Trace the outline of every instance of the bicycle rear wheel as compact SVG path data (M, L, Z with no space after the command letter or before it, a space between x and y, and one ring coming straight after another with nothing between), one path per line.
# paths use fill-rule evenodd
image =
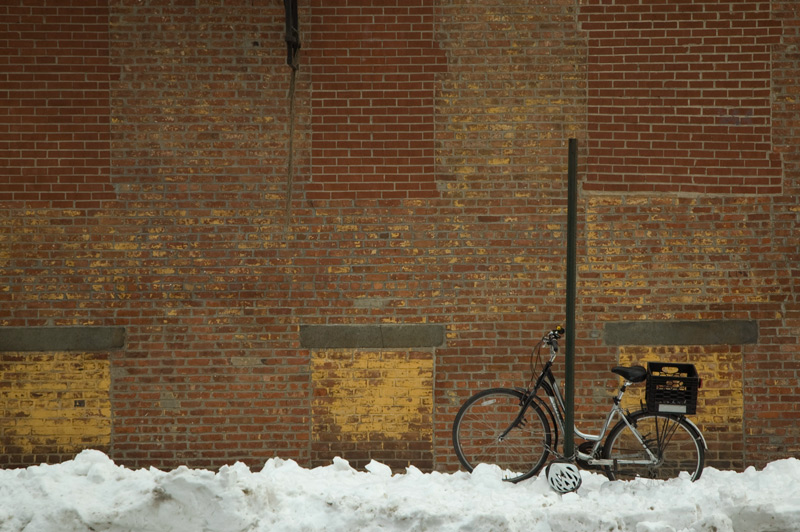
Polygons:
M684 417L676 415L642 411L629 416L629 420L639 433L650 451L657 459L655 463L644 465L626 464L625 460L647 460L649 456L630 427L623 420L616 424L607 437L603 450L603 458L620 461L614 465L605 467L606 476L612 480L628 480L639 477L654 479L666 479L678 477L681 472L687 472L693 481L700 478L704 465L704 444L701 436L693 425L686 421Z
M520 423L512 427L521 410L524 395L520 391L504 388L495 388L482 391L469 398L462 406L455 418L453 426L453 441L456 454L461 464L470 472L480 463L498 465L505 473L505 480L516 482L529 478L540 470L547 459L551 442L550 426L540 406L534 402L529 405ZM501 438L502 433L508 430L507 434Z

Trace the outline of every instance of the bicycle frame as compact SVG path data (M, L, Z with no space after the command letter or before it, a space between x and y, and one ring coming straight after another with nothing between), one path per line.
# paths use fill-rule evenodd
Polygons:
M625 381L614 400L612 406L605 419L599 434L588 434L581 431L573 424L574 434L583 439L594 443L590 455L576 449L573 457L595 466L610 466L615 464L615 460L594 458L600 447L613 421L618 417L629 427L648 455L649 460L616 460L616 464L622 462L627 464L646 465L657 463L658 459L649 449L640 433L629 421L620 405L624 393L631 382ZM552 339L547 342L550 348L550 357L539 376L535 385L528 395L515 422L505 431L501 438L521 421L527 409L537 396L538 391L541 387L548 397L554 411L556 420L562 433L565 433L565 404L556 378L552 371L553 364L558 354L558 343ZM551 452L558 455L557 450L551 450Z

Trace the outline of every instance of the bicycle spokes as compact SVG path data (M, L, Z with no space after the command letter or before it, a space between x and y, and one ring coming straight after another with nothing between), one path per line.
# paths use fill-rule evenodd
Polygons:
M661 479L675 477L685 471L694 479L698 477L702 468L704 456L702 441L688 422L684 418L654 413L642 412L631 417L631 426L622 423L613 429L606 442L603 453L604 458L612 460L613 464L607 467L607 475L613 479L630 479L638 477Z
M545 415L536 404L529 405L523 415L520 406L521 393L515 390L498 388L484 391L474 396L464 404L456 417L453 429L453 437L456 453L461 463L469 470L482 463L496 465L506 472L507 479L514 481L521 480L535 474L545 464L551 440L550 428Z

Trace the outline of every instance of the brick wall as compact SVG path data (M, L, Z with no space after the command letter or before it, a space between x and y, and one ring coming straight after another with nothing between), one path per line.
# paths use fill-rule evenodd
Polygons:
M658 357L696 363L707 375L697 420L710 442L709 465L738 468L797 453L800 439L797 427L798 333L798 153L797 86L800 15L794 2L597 2L453 0L434 2L315 2L300 6L301 47L296 75L285 63L284 10L273 1L101 3L84 0L65 7L0 7L0 85L6 93L0 113L0 327L125 327L124 347L100 351L2 351L3 435L5 467L65 458L86 445L106 448L116 461L132 466L217 466L240 459L256 467L274 454L316 466L338 454L360 466L373 457L400 469L411 462L442 471L457 468L450 441L451 422L462 400L482 387L524 385L531 348L545 330L563 321L567 137L580 139L579 260L577 402L581 429L590 430L599 404L606 404L616 380L609 366ZM94 377L84 392L110 405L92 419L92 441L73 439L67 429L44 436L11 428L52 406L45 376L57 360L76 365L87 357L107 362L108 377ZM756 320L760 342L746 345L615 346L604 340L606 323L637 321ZM397 324L444 327L443 345L378 349L370 345L318 349L301 345L300 326ZM74 414L74 401L61 402L62 419ZM34 394L27 403L10 405L21 392Z
M437 39L447 54L447 72L442 75L436 110L437 142L437 175L444 200L437 213L437 242L444 257L437 271L441 287L433 304L436 312L445 314L450 332L446 348L437 350L436 380L435 455L439 469L456 467L451 438L452 421L461 403L478 389L494 386L521 386L527 383L530 351L549 325L563 322L564 286L564 241L566 233L566 138L585 136L586 45L578 28L574 4L494 1L463 1L443 2L437 16Z
M708 378L737 383L736 368L741 367L742 412L738 413L737 386L726 395L716 386L703 390L700 400L723 401L731 415L714 415L716 407L706 409L712 418L699 420L709 440L711 462L721 467L740 467L797 450L796 431L787 428L796 418L791 406L796 400L797 388L789 383L796 375L796 333L787 317L796 304L796 284L789 273L797 259L790 225L796 221L797 202L788 161L797 137L787 130L793 120L785 112L786 98L774 98L785 90L776 80L797 71L789 65L796 57L786 22L796 17L779 4L743 2L633 3L590 3L581 10L582 28L587 32L589 51L588 157L585 190L588 194L585 256L581 269L584 320L652 320L757 319L760 331L758 345L707 347L721 365ZM685 358L705 367L706 355L689 351Z
M767 326L763 344L745 359L744 374L746 458L748 462L759 463L782 454L796 455L800 448L797 436L798 411L794 407L798 400L798 338L800 334L797 264L799 259L800 235L797 230L800 167L798 160L800 134L796 91L800 62L800 8L795 1L772 2L773 18L781 24L781 41L772 48L772 90L773 150L780 154L783 170L783 193L773 196L770 211L770 234L753 248L763 250L760 260L754 263L755 268L774 271L775 283L782 290L763 299L759 305L769 305Z
M290 116L290 76L283 41L283 9L275 3L230 2L159 2L142 4L121 3L112 9L112 62L119 70L119 80L112 92L112 133L115 147L112 173L119 197L104 213L113 230L111 259L120 282L113 286L121 304L114 319L128 326L127 348L114 359L112 397L115 416L112 449L116 459L129 463L183 463L206 466L240 459L256 463L276 454L300 460L309 459L310 382L308 354L297 353L294 308L298 285L292 283L297 269L287 248L293 230L285 225L290 133L294 119L298 128L297 152L303 148L304 81L300 80L295 117ZM302 155L298 152L293 163L302 169Z
M19 202L27 201L62 209L73 207L80 209L96 208L102 200L113 197L113 188L109 178L110 155L109 90L114 71L108 65L109 45L109 29L108 10L104 2L79 2L55 6L44 3L0 6L0 39L2 74L0 81L3 111L0 115L0 149L5 154L0 165L0 200Z
M312 96L311 141L314 147L311 171L313 176L305 186L307 200L351 199L398 199L436 197L434 153L434 75L444 69L444 57L433 38L434 24L432 3L418 0L405 2L361 0L352 2L334 2L318 1L310 3L307 38L310 44L306 55L309 65Z
M608 2L589 1L582 7L579 18L588 40L588 80L589 152L586 190L633 192L775 194L781 191L780 159L771 151L771 46L778 42L779 26L770 9L770 2L734 1L719 2L671 1L632 2L625 0Z

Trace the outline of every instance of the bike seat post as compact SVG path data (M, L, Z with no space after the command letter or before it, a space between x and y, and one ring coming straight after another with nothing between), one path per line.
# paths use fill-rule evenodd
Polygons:
M627 389L627 387L634 383L631 382L626 380L625 380L621 386L617 395L614 399L614 403L618 406Z

